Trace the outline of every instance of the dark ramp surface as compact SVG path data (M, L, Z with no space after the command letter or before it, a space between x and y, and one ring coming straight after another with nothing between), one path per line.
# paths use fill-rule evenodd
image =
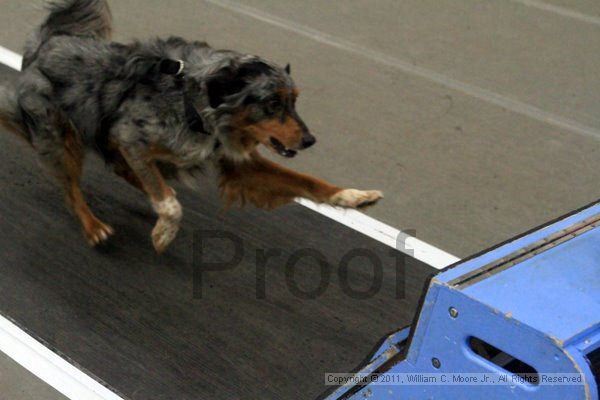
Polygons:
M178 188L185 215L180 236L164 256L154 255L149 235L156 218L142 195L111 174L92 156L86 168L84 189L96 214L116 229L116 236L103 249L89 249L82 237L78 224L65 208L62 195L37 165L32 151L4 131L0 136L0 152L3 162L0 179L0 312L86 371L129 399L311 399L323 392L325 372L346 372L356 367L384 334L410 323L425 279L434 270L407 256L398 273L390 248L298 205L288 206L270 213L251 209L220 212L212 177L205 178L206 187L197 193ZM233 258L235 248L230 240L209 239L201 246L198 237L204 229L235 236L244 248L238 264L231 269L203 274L200 299L200 285L193 283L194 270L199 271L206 261L217 262ZM368 249L382 264L381 288L368 300L348 295L348 287L365 292L375 280L373 262L361 257L352 260L345 275L339 261L354 249ZM308 257L301 259L286 279L286 265L301 248L319 252L330 264L321 274L318 262ZM294 288L307 292L318 287L322 277L330 283L314 300L301 297ZM280 252L268 260L263 275L255 260L261 251ZM13 79L16 73L0 68L2 79ZM340 272L349 279L350 286L340 284Z

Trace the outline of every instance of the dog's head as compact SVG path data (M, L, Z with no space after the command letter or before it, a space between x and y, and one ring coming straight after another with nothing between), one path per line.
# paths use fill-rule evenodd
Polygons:
M316 141L296 111L296 101L299 93L291 77L289 66L282 68L255 57L222 67L211 73L204 83L209 106L227 119L228 131L233 141L245 151L252 151L259 143L283 157L294 157L297 152L313 145Z

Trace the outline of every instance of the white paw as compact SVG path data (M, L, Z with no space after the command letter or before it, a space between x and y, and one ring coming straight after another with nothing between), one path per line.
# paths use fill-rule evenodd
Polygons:
M163 253L166 249L176 237L180 227L179 222L174 220L160 217L158 220L152 232L152 237L153 245L155 249L158 253Z
M383 193L377 190L365 191L354 189L345 189L340 191L331 197L330 201L332 205L348 208L359 208L374 204L383 197Z
M163 253L177 235L180 227L180 223L182 216L182 207L175 197L169 197L164 200L153 204L155 210L158 214L159 218L152 232L152 239L155 250L159 253Z
M169 219L180 220L182 216L182 208L175 196L170 196L161 201L153 202L153 207L157 214L161 217L167 218Z

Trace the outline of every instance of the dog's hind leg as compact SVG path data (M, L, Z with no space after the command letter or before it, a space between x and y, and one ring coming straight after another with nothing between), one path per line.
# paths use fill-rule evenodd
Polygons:
M155 211L159 217L157 222L152 232L152 239L155 250L159 253L163 252L175 238L179 230L180 224L182 217L182 208L176 197L175 192L165 181L156 164L146 156L144 149L132 145L127 148L121 148L121 153L131 169L128 173L133 172L135 180L130 175L128 180L132 180L132 184L136 187L140 183L144 191L148 196Z
M62 143L54 145L49 149L47 145L37 149L43 164L49 171L59 182L63 186L66 196L66 201L78 218L82 226L86 238L89 244L93 246L105 241L114 233L112 228L97 218L90 209L85 199L80 186L82 172L83 156L83 150L77 134L68 123L64 133L64 139Z
M19 111L16 94L16 91L14 87L0 85L0 127L2 127L22 138L29 140L28 135L23 124Z
M95 245L106 240L110 236L114 233L114 230L108 225L99 220L90 209L85 199L80 186L83 163L83 151L82 146L75 131L70 127L66 129L65 137L62 170L59 177L63 182L66 191L68 204L70 205L78 217L81 223L88 241L91 245Z
M67 201L81 222L86 238L91 245L95 245L105 240L113 233L113 229L99 220L92 212L88 206L81 191L80 184L82 172L83 151L79 136L66 116L49 101L53 92L50 82L35 71L25 71L23 78L24 83L19 89L19 103L21 107L24 127L26 128L31 144L38 154L43 165L52 176L56 178L63 188Z

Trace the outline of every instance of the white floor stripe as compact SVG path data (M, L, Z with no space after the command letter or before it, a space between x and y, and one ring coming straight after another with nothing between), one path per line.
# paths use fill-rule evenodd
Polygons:
M437 269L442 269L449 265L458 261L460 259L448 253L366 215L354 210L344 210L325 205L319 205L305 199L298 199L297 202L319 213L356 230L364 234L423 262ZM20 60L21 56L11 51L0 46L0 62L13 68L19 70L21 65ZM18 69L10 65L9 61L15 65L18 59Z
M462 82L428 69L414 65L409 62L354 43L289 20L228 0L203 0L206 2L230 11L235 12L298 34L314 40L346 51L371 60L439 84L481 100L562 129L600 140L600 130L580 123L574 120L554 114L536 107L477 86Z
M20 71L22 63L22 56L10 50L0 46L0 63L4 64L9 67L16 70Z
M317 212L385 244L427 264L437 269L441 269L460 260L458 258L403 232L355 210L336 208L328 205L318 204L306 199L296 199L297 202Z
M124 400L50 350L7 319L0 315L0 350L42 380L71 400Z
M600 27L600 17L593 16L589 15L567 8L546 3L542 1L534 0L508 0L516 3L549 12L554 13L560 16L574 19L579 21L596 25Z

